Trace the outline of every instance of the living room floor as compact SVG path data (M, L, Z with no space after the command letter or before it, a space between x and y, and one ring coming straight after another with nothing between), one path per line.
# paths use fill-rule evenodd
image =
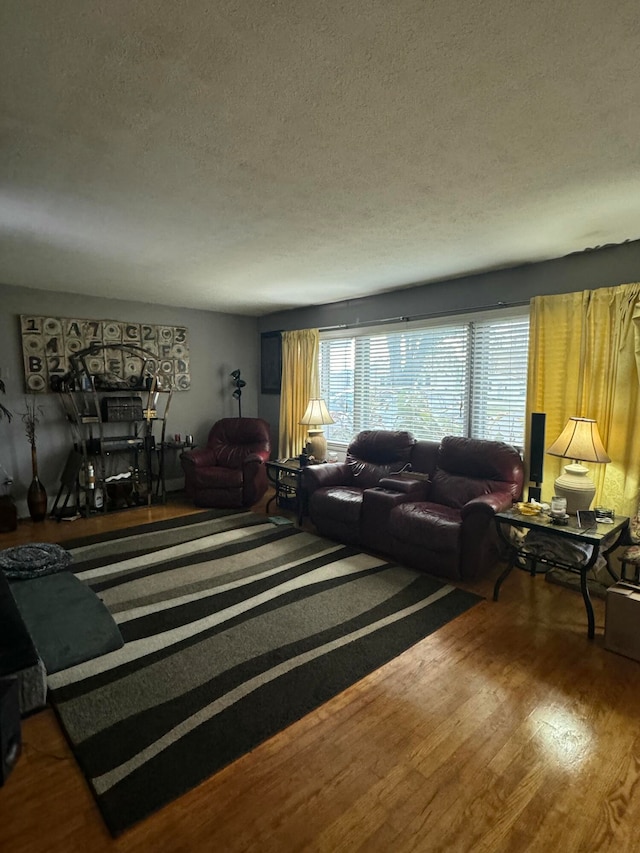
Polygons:
M505 581L498 604L490 599L498 567L490 578L465 586L487 599L114 841L110 836L50 708L23 720L23 754L0 793L0 850L22 853L85 851L224 851L385 851L487 851L636 851L640 849L640 663L607 652L603 647L604 601L595 599L596 639L589 642L581 594L516 571ZM179 496L169 503L70 522L22 522L15 533L0 535L2 548L29 541L61 541L197 511ZM253 510L264 514L269 494Z

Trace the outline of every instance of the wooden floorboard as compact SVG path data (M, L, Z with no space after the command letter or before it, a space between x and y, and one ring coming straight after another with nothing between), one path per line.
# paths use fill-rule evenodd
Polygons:
M496 573L469 587L486 600L115 840L110 837L50 708L23 720L23 754L0 794L0 851L20 853L221 851L225 853L311 851L394 851L468 851L492 853L530 851L640 851L640 665L603 648L604 601L595 599L596 640L588 641L584 608L580 594L516 571L505 581L498 604L490 599ZM0 535L0 547L31 541L61 541L194 511L183 499L165 505L69 522L20 523L18 532ZM264 512L264 499L255 511Z

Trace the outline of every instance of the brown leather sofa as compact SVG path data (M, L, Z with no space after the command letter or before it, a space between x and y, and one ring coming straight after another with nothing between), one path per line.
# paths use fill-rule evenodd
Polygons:
M259 500L267 489L267 477L265 463L269 458L270 452L269 424L265 420L257 418L225 418L216 422L210 430L206 447L185 451L181 456L181 462L185 475L185 491L198 507L240 507L251 506Z
M349 446L345 462L311 466L304 470L303 481L310 518L321 535L388 555L398 561L441 577L469 580L486 573L499 556L493 515L505 509L521 496L524 476L523 463L516 449L504 443L448 436L441 441L418 441L407 431L363 431Z

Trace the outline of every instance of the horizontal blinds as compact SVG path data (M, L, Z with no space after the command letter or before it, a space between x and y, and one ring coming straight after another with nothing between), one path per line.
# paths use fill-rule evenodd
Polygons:
M366 423L375 429L410 429L417 438L439 438L444 434L463 435L466 422L466 396L468 365L468 327L458 325L426 330L416 330L383 334L356 339L357 373L362 385L362 398L357 414L360 423Z
M319 361L320 392L335 423L324 427L324 434L328 440L340 443L348 443L359 430L355 425L354 416L354 402L356 394L355 383L355 341L352 337L343 339L325 340L320 342Z
M528 343L528 316L523 315L504 319L450 323L442 325L323 339L320 343L320 388L336 424L323 428L328 440L346 444L361 429L409 429L417 438L439 440L445 435L463 435L504 440L519 445L523 445Z
M478 438L503 441L520 446L524 444L529 326L528 317L517 319L476 323L472 324L473 347L472 375L473 405L471 411L471 435Z

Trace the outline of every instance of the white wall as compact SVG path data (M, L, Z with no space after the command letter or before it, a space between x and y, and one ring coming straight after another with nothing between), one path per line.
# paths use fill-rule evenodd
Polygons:
M246 317L103 298L96 298L0 285L0 375L8 390L2 401L15 414L11 423L0 421L0 463L14 478L13 495L17 503L20 517L28 515L25 498L31 475L30 449L19 414L25 410L24 380L19 315L24 314L140 322L187 326L189 334L191 390L174 393L167 425L167 434L192 433L197 444L203 444L213 422L221 417L238 416L237 403L232 397L231 371L238 367L247 383L242 396L242 416L257 416L259 385L259 339L256 319ZM51 507L59 488L59 481L71 444L71 432L56 394L37 395L37 402L44 408L37 438L39 475L49 494ZM168 485L179 486L181 473L177 457L169 461Z

